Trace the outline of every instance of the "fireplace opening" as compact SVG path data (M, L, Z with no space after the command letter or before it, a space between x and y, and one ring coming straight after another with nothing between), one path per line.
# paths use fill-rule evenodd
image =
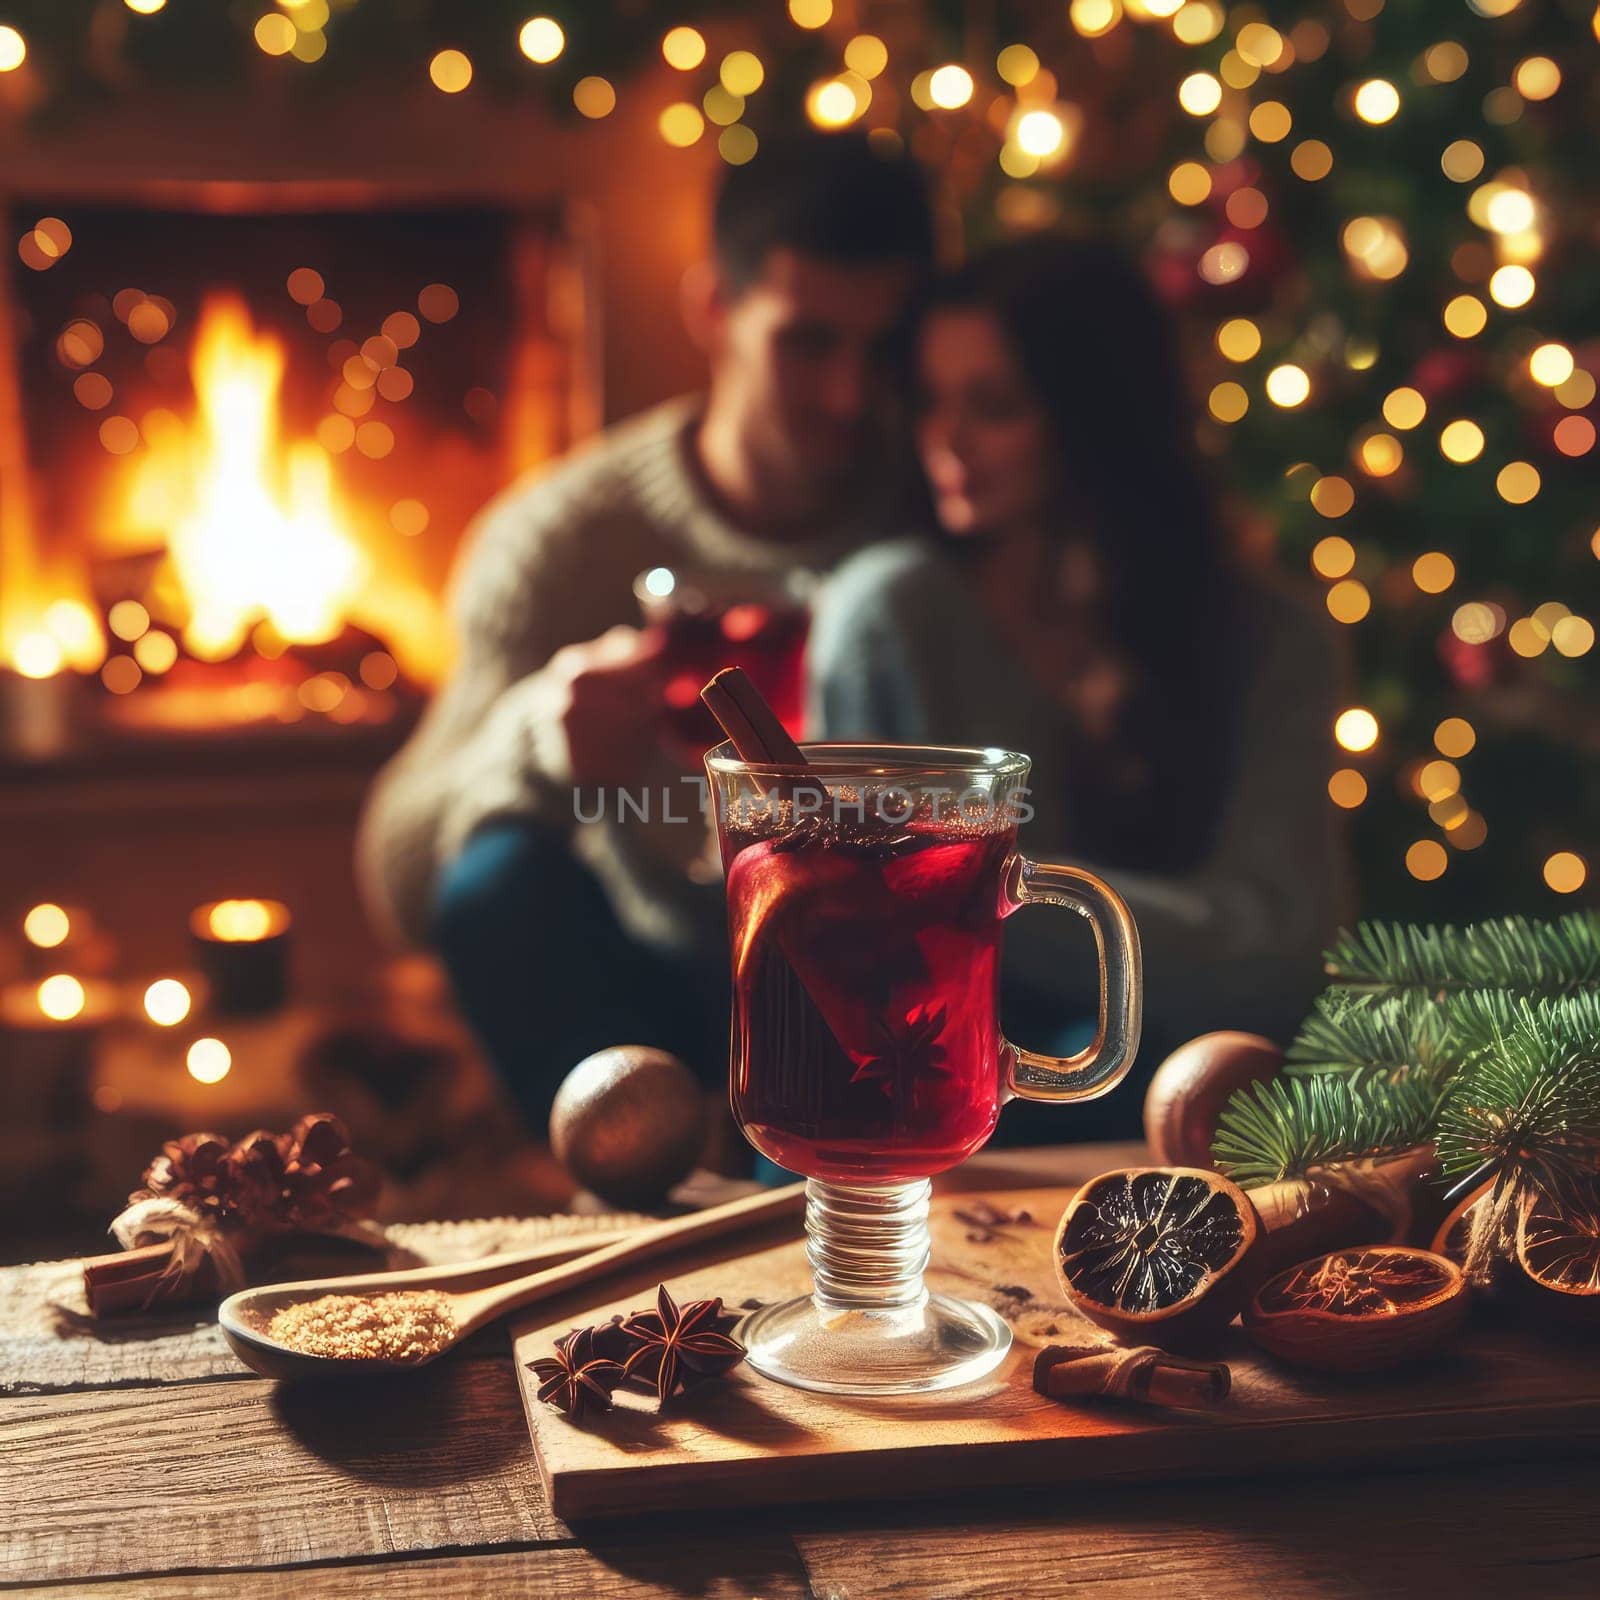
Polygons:
M22 242L0 298L0 486L0 652L10 707L0 713L9 755L39 762L97 746L227 735L295 742L385 726L396 740L448 663L442 589L464 525L517 472L565 448L593 406L585 367L582 258L556 212L324 210L226 215L201 210L89 207L34 201L10 219Z

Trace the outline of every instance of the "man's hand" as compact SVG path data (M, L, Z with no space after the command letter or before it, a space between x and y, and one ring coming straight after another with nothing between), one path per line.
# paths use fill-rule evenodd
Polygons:
M565 737L573 780L577 785L624 784L641 778L657 750L660 725L661 658L665 641L661 631L618 624L595 639L563 647L552 656L541 674L551 687L554 715Z

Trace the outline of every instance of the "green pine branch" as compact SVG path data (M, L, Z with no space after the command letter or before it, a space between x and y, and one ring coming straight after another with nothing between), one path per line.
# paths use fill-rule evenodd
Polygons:
M1285 1077L1234 1094L1221 1116L1212 1151L1221 1169L1247 1187L1303 1174L1314 1166L1395 1152L1432 1139L1440 1149L1442 1170L1469 1183L1493 1178L1499 1192L1532 1185L1554 1193L1596 1170L1600 1144L1600 915L1585 912L1546 923L1514 917L1461 929L1368 923L1343 938L1328 959L1342 984L1323 993L1288 1051Z
M1444 1172L1469 1182L1494 1180L1496 1194L1533 1187L1555 1195L1593 1178L1600 1155L1600 994L1592 992L1553 999L1478 1002L1481 1042L1454 1076L1440 1106L1435 1140Z
M1419 1073L1435 1080L1447 1074L1451 1063L1447 1012L1420 990L1405 990L1392 994L1336 987L1322 993L1286 1054L1287 1070L1292 1076L1331 1072L1380 1073L1393 1079Z
M1353 933L1345 932L1326 956L1327 970L1337 984L1439 992L1463 988L1499 988L1534 994L1555 994L1600 984L1600 912L1584 911L1548 921L1512 916L1462 927L1362 922Z
M1335 1162L1396 1153L1426 1142L1433 1134L1440 1094L1424 1074L1392 1079L1381 1073L1328 1073L1268 1080L1234 1094L1223 1111L1213 1143L1213 1156L1223 1173L1247 1189L1306 1174L1311 1168Z

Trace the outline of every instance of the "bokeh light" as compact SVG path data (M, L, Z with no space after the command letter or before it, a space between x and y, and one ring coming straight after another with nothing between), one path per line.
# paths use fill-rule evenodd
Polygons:
M1344 579L1334 584L1326 594L1326 606L1333 619L1344 624L1354 624L1366 617L1371 609L1371 596L1365 585L1355 579Z
M1315 182L1327 177L1333 168L1334 160L1332 149L1321 140L1309 139L1296 145L1290 157L1291 171L1304 181Z
M1496 478L1496 489L1502 499L1513 505L1527 504L1537 496L1541 487L1541 475L1531 463L1524 461L1513 461L1502 468Z
M52 902L45 902L34 906L25 915L23 921L23 933L26 940L37 949L52 949L60 946L69 938L71 923L68 914L61 906Z
M592 120L597 120L608 116L615 108L617 101L616 91L609 81L603 77L591 75L579 79L572 91L573 104L580 114Z
M537 64L548 64L559 58L565 47L565 34L559 23L547 16L535 16L524 23L519 31L518 42L521 53L529 60ZM692 33L692 28L681 31Z
M1338 535L1329 535L1318 541L1311 552L1311 565L1316 574L1327 579L1341 578L1352 571L1355 563L1355 549L1348 539Z
M1309 396L1311 387L1308 374L1300 366L1293 364L1283 364L1272 369L1266 380L1266 392L1269 399L1279 407L1291 409L1303 404Z
M861 34L854 37L846 44L843 56L845 66L850 70L869 80L875 79L887 68L889 56L887 47L882 39L873 34ZM1036 75L1039 66L1035 56L1033 73L1029 77ZM1007 52L1001 51L1001 61L1005 60Z
M1352 768L1343 768L1333 773L1328 780L1328 795L1336 806L1348 810L1357 808L1366 800L1368 793L1368 783L1363 774Z
M81 981L70 974L53 974L40 982L36 990L36 1002L42 1014L53 1021L68 1021L78 1016L85 1008L87 996Z
M963 107L971 100L974 90L974 83L970 73L962 66L951 63L939 67L933 71L928 81L928 93L934 107L946 110L954 110Z
M1382 406L1383 417L1392 427L1404 431L1417 427L1425 419L1427 408L1425 398L1415 389L1405 385L1392 391L1386 396Z
M1536 290L1536 280L1528 268L1519 264L1509 264L1499 268L1491 275L1488 287L1490 296L1498 305L1510 309L1515 309L1527 304L1533 297Z
M1529 356L1528 365L1530 374L1537 383L1553 389L1559 387L1571 377L1576 366L1572 352L1564 345L1552 342L1539 345Z
M1480 146L1470 139L1458 139L1447 146L1441 156L1441 167L1446 177L1455 182L1462 183L1472 181L1481 173L1485 164L1485 156Z
M707 53L706 41L698 30L685 24L670 29L663 38L661 48L663 57L670 66L681 71L691 71L704 61ZM524 44L524 53L531 54ZM542 59L537 56L530 56L536 60Z
M1363 121L1372 125L1386 124L1394 118L1400 109L1400 96L1394 85L1385 79L1375 78L1364 81L1356 90L1353 103L1356 114Z
M186 1054L186 1067L189 1075L199 1083L213 1085L220 1082L228 1075L232 1065L232 1055L226 1044L215 1037L202 1037L192 1042Z
M1319 478L1311 488L1310 501L1316 511L1325 518L1336 519L1347 514L1354 507L1355 499L1353 487L1347 479L1336 475L1327 475Z
M1450 588L1456 577L1455 562L1444 552L1432 551L1418 556L1412 565L1411 572L1412 579L1418 589L1427 594L1439 594Z
M1025 87L1037 77L1040 70L1040 62L1037 53L1030 47L1024 44L1013 44L1005 47L999 52L996 61L996 71L1001 80L1014 87ZM847 46L846 64L870 77L874 75L850 59Z
M1559 851L1550 855L1543 864L1542 874L1545 884L1553 891L1560 894L1571 894L1582 888L1587 878L1587 862L1574 851Z
M1488 321L1487 308L1475 296L1464 294L1452 298L1444 308L1443 321L1447 331L1457 338L1465 339L1473 337L1482 332Z
M1222 86L1217 78L1208 72L1196 72L1185 78L1179 86L1178 101L1183 110L1194 116L1206 116L1216 111L1221 104Z
M1377 719L1371 711L1363 707L1351 707L1340 713L1335 722L1334 735L1337 742L1341 747L1353 753L1363 752L1375 747L1380 735L1380 726Z
M1474 460L1483 452L1485 441L1482 429L1470 419L1456 419L1445 425L1440 434L1440 449L1447 459L1461 465Z
M1180 163L1171 170L1168 179L1168 190L1175 201L1188 207L1202 204L1210 195L1212 188L1212 178L1207 168L1196 162L1188 161Z
M434 86L444 93L453 94L462 92L469 87L473 76L472 63L465 53L456 49L447 49L436 53L429 63L429 74Z
M719 69L720 82L732 94L747 97L755 93L761 86L764 80L764 68L759 58L749 50L735 50L724 57Z
M1442 876L1448 865L1448 856L1444 846L1435 840L1425 839L1412 843L1406 852L1404 861L1407 872L1418 881L1433 881Z
M144 990L143 1003L146 1014L152 1022L164 1027L176 1026L188 1016L192 1007L192 999L188 989L180 980L168 978L154 981Z

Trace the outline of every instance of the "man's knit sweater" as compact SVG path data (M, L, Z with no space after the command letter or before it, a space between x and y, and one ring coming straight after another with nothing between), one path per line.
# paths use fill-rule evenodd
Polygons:
M618 824L614 805L602 821L577 822L557 687L544 669L555 651L640 619L632 580L652 566L683 564L703 570L762 573L824 571L862 539L853 520L805 541L766 542L734 529L712 504L691 463L692 438L701 402L685 398L662 406L601 436L551 468L543 468L499 497L479 519L455 582L456 667L407 745L380 775L360 827L357 863L368 903L377 921L415 943L426 942L437 876L479 826L500 818L534 818L571 836L573 850L598 874L625 926L638 937L668 945L694 944L722 919L720 884L695 884L683 867L703 839L699 827ZM657 790L679 775L661 768L640 776ZM680 788L675 810L691 810L695 792Z

